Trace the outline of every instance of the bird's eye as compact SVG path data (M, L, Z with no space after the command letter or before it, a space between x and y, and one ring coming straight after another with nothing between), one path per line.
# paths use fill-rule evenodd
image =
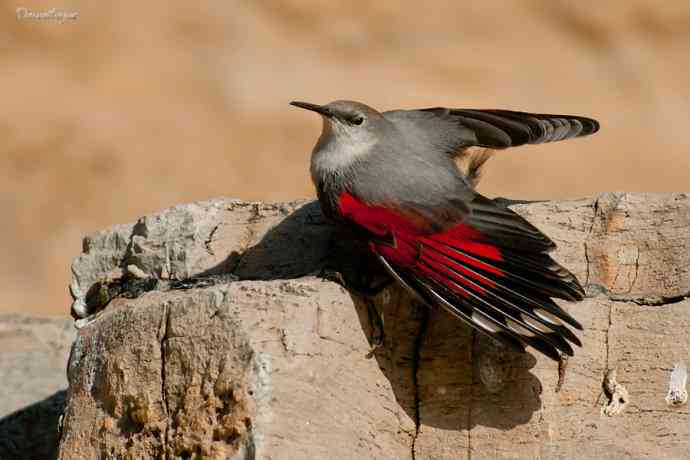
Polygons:
M353 125L361 125L364 121L364 117L360 115L353 117L351 121Z

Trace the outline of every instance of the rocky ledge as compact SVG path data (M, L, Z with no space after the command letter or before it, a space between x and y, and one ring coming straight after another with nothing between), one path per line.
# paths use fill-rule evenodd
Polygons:
M428 311L395 286L387 288L370 300L322 279L326 267L336 268L348 277L375 266L362 249L345 240L324 222L317 203L262 204L222 199L180 206L86 237L82 254L73 262L73 312L79 327L67 366L69 383L59 445L59 458L279 459L284 458L435 458L602 458L683 458L690 449L690 428L683 365L690 355L690 196L683 194L654 195L620 193L573 201L514 204L514 209L547 233L559 245L554 257L580 277L589 295L583 303L563 304L584 326L583 345L565 368L537 354L505 352L440 311Z

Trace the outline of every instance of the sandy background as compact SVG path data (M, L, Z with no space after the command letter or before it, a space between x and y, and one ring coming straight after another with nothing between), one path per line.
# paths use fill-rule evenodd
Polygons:
M557 145L523 148L500 153L490 164L481 189L486 194L528 199L579 197L605 191L690 191L690 1L605 1L533 0L420 3L303 1L250 1L213 2L213 6L198 6L188 2L30 2L0 6L0 258L0 312L16 311L67 316L69 265L80 250L82 235L173 205L216 196L232 196L246 199L283 200L314 196L308 177L308 155L321 126L317 116L287 106L292 99L323 103L342 98L361 100L381 109L443 105L571 113L594 116L602 121L602 131L595 137ZM80 15L73 21L16 19L17 6L40 13L53 7Z

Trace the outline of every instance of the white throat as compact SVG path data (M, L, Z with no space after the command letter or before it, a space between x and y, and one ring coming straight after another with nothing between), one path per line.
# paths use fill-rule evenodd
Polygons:
M369 152L375 143L375 139L365 130L359 130L355 131L338 123L331 123L324 119L324 126L323 131L312 153L311 160L311 174L315 183L325 176L339 175L343 173Z

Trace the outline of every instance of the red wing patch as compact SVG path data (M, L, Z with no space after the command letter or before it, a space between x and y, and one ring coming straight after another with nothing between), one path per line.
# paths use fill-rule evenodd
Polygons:
M500 251L497 247L487 243L479 232L464 224L460 223L440 233L429 233L431 224L418 213L414 212L397 210L381 205L370 206L348 193L342 193L339 203L339 211L345 218L366 229L375 236L382 237L392 236L395 242L392 246L373 243L372 249L394 263L405 265L414 265L419 258L424 246L438 253L447 254L456 248L475 255L497 261L502 260ZM501 271L478 260L461 255L454 255L461 258L463 262L490 271L496 275L500 275Z
M418 213L398 210L382 205L370 206L348 193L342 193L339 202L339 211L344 218L368 231L371 235L370 246L394 277L428 303L440 306L475 328L511 345L529 344L554 359L559 359L560 353L573 354L572 348L565 339L580 346L579 339L560 321L563 320L577 328L582 328L571 316L549 298L563 288L549 273L554 265L560 268L546 253L522 253L500 247L476 229L462 222L438 232L429 231L433 226Z

